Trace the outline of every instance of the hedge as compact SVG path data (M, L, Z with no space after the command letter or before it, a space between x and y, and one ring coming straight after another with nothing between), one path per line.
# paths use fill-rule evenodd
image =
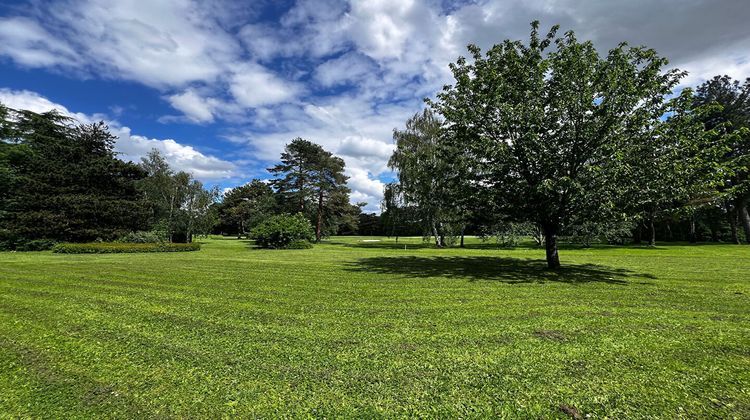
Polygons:
M131 253L154 252L177 252L198 251L202 247L197 243L123 243L103 242L101 243L63 243L55 245L52 250L56 253L71 254L93 254L116 253Z

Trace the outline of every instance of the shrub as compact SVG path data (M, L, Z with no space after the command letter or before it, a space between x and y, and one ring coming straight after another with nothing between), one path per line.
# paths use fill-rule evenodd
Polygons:
M284 214L273 216L269 218L254 228L251 232L250 236L255 240L257 245L264 248L283 249L288 249L293 248L297 249L308 248L312 246L310 243L314 238L314 233L311 224L303 215L299 213L295 215Z
M47 239L35 239L22 242L16 243L14 249L17 251L43 251L52 249L56 243L55 241Z
M308 249L313 248L313 244L310 241L306 240L300 240L298 241L294 241L289 244L286 248L287 249Z
M162 252L177 252L198 251L202 247L197 243L132 243L104 242L106 243L64 243L58 244L53 247L53 252L67 254L93 254L116 253Z
M136 232L132 232L128 233L121 237L115 242L126 243L159 243L166 242L166 238L164 235L157 232L149 231L140 231Z

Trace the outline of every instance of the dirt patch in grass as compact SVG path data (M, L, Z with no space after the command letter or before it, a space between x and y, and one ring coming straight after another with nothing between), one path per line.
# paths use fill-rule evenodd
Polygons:
M564 332L557 330L537 330L533 332L534 336L538 338L558 342L564 342L568 340L568 338Z
M571 418L578 420L582 420L584 418L583 416L577 408L573 406L565 404L560 404L559 407L560 411L561 411L566 414Z

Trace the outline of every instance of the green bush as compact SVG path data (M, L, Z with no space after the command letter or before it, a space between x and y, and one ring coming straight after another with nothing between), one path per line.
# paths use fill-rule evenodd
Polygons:
M264 248L281 249L300 249L312 247L310 243L314 238L314 233L311 224L303 215L299 213L295 215L284 214L273 216L269 218L254 228L250 234L251 238L255 240L257 245Z
M93 254L116 253L166 252L177 252L198 251L202 247L197 243L132 243L105 242L101 243L63 243L55 245L52 249L54 253L73 254Z
M313 248L313 244L310 241L306 240L302 240L298 241L294 241L289 244L286 248L287 249L309 249Z
M52 240L44 239L37 239L15 244L15 251L43 251L52 249L55 246L56 242Z
M166 242L166 236L157 232L149 231L139 231L137 232L131 232L122 236L114 242L127 243L159 243Z

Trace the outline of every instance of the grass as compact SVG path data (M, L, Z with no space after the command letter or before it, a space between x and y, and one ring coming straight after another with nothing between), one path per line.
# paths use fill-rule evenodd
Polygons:
M212 238L197 253L61 255L48 252L0 253L0 417L335 417L376 417L380 416L562 418L588 415L615 418L750 418L750 247L723 245L562 249L563 271L551 273L543 268L543 251L529 246L505 251L472 243L469 249L435 250L414 239L362 243L361 238L337 238L308 250L257 250L244 240Z

